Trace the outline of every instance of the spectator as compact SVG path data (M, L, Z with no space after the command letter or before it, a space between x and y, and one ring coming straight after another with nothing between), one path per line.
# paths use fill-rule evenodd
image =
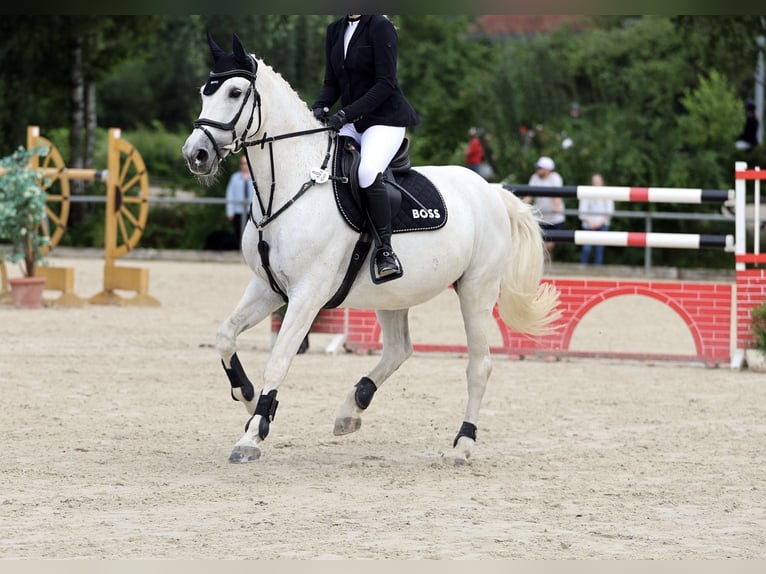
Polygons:
M578 102L572 102L570 105L569 113L570 117L574 120L579 120L580 116L580 106Z
M484 149L477 128L473 127L469 131L470 140L466 149L465 158L466 167L478 173L479 173L480 166L484 160Z
M247 161L246 156L243 154L239 162L239 170L232 174L227 185L226 192L226 216L231 222L233 232L236 238L237 249L241 248L241 238L249 208L249 205L253 197L253 186Z
M541 227L544 231L563 229L565 220L564 203L562 197L535 197L533 203L540 211ZM530 178L528 185L542 187L563 187L562 177L555 170L555 163L549 156L541 156L535 164L535 172ZM545 241L546 251L548 261L552 261L552 255L555 243L551 241ZM529 203L533 198L527 197L523 199Z
M572 135L572 133L579 122L580 116L580 107L578 102L571 102L569 109L569 114L570 118L569 127L569 131L566 130L562 131L560 135L562 140L561 145L562 149L566 150L574 146L574 141Z
M736 144L736 149L750 152L759 144L757 135L759 127L759 120L757 116L755 104L752 100L746 100L744 105L745 109L745 120L742 132L737 138Z
M494 152L491 134L485 131L480 129L478 135L484 151L484 159L479 166L479 174L490 182L496 178L494 166L496 158L496 153Z
M610 199L581 199L578 208L579 218L582 223L582 229L590 231L608 231L611 217L614 211L614 201ZM599 266L603 263L605 245L582 245L580 262L583 266L588 264L592 251L594 254L594 265ZM591 186L604 186L603 176L599 173L592 174Z

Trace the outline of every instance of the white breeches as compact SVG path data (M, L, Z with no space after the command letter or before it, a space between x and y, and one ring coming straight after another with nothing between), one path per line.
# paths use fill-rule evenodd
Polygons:
M398 150L405 136L406 128L402 127L379 125L372 126L360 134L351 122L341 128L339 135L351 137L361 146L361 157L358 172L359 185L364 188L372 184L378 174L383 172L388 166Z

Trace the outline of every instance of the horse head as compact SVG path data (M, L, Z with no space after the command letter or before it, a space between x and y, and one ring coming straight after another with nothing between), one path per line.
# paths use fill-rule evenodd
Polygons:
M201 89L202 109L192 132L181 149L190 172L204 180L214 177L222 161L231 154L240 151L245 142L259 132L261 125L261 100L256 84L258 61L245 50L238 36L233 33L233 53L228 53L220 48L208 32L207 38L213 59L213 67L206 82Z

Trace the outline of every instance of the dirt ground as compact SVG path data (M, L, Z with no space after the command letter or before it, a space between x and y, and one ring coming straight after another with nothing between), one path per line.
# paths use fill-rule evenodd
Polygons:
M679 364L573 359L555 362L497 359L483 405L476 452L471 464L456 468L441 461L461 423L465 398L464 357L417 353L379 390L357 434L333 437L334 414L346 390L377 361L377 355L325 354L330 335L312 335L309 353L297 357L279 393L279 411L258 463L234 466L226 461L248 418L242 406L229 398L229 385L213 345L216 328L236 303L250 273L242 263L148 261L124 261L150 270L150 293L163 304L156 308L101 306L20 310L0 304L0 558L315 559L766 559L766 378L752 373ZM641 316L653 329L626 329L617 306L609 306L578 337L609 340L610 348L651 344L664 348L689 342L663 326L663 317ZM454 294L446 293L430 303L411 310L414 342L463 341ZM268 355L272 336L267 322L240 337L240 358L255 382ZM76 269L75 293L86 298L101 290L102 259L54 258L52 263Z

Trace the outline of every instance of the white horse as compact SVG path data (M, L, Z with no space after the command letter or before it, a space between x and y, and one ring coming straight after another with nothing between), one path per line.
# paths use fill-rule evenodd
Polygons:
M233 53L227 53L207 37L216 64L202 90L202 111L184 145L183 154L190 171L205 184L215 177L223 158L245 150L257 192L242 240L242 255L254 274L235 309L217 330L216 345L231 385L231 397L244 403L250 418L229 459L232 463L258 460L277 407L276 393L316 315L335 294L343 282L359 233L346 224L334 200L332 178L326 169L328 154L336 147L336 135L315 118L305 102L278 73L244 49L238 37L233 34ZM428 301L453 285L459 299L468 349L467 384L468 398L462 425L446 458L456 464L464 463L474 450L480 406L491 370L488 334L495 324L492 315L496 302L502 320L520 333L539 334L549 332L557 319L558 292L542 281L544 250L539 225L529 206L510 193L494 188L472 170L457 166L413 167L432 182L442 195L448 214L446 225L434 231L394 234L393 243L405 273L398 280L375 285L363 266L339 306L376 310L382 333L382 353L377 365L349 390L337 413L333 434L340 435L359 430L362 416L374 394L413 352L408 326L408 308ZM290 301L264 369L261 393L257 397L236 353L238 334L266 319L286 302L282 294Z

